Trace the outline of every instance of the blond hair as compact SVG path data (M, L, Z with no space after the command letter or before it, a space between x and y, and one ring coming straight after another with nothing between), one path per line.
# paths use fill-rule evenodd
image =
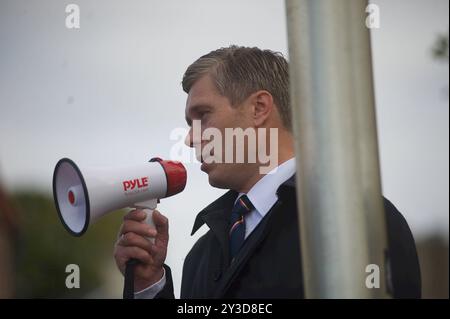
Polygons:
M234 46L221 48L211 52L201 57L189 66L184 74L182 82L183 90L188 93L195 82L208 73L212 78L220 94L228 98L232 105L238 105L253 93L259 90L266 90L271 94L278 109L283 125L289 130L291 130L291 115L289 97L288 63L281 53L268 50L264 50L254 47L242 47Z

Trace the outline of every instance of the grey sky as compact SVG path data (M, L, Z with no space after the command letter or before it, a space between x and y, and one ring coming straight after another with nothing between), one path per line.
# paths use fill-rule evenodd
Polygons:
M48 1L0 0L0 174L4 186L9 190L34 187L50 194L53 167L60 157L69 157L81 165L108 165L138 163L157 155L167 158L174 143L168 138L175 127L185 127L184 118L185 93L181 89L180 82L186 67L198 57L216 48L235 44L273 49L287 54L287 46L284 2L280 0L226 1L99 1ZM371 1L380 6L381 28L372 32L378 125L384 194L398 207L408 220L416 237L437 231L448 238L449 192L449 148L448 64L433 61L430 52L435 36L441 32L448 32L448 0L400 1ZM175 292L179 290L182 261L198 235L191 239L189 235L196 213L224 191L210 188L205 177L196 164L187 164L189 178L186 191L175 198L161 202L159 209L171 219L171 239L168 261L174 268ZM79 4L81 11L81 29L71 31L65 27L65 6L70 3Z

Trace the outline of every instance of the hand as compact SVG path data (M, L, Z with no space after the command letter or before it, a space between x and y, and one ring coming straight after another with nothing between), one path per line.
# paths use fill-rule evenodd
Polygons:
M146 212L141 210L133 210L124 216L124 221L120 228L118 239L115 245L114 256L117 266L123 275L125 272L126 262L130 259L134 258L141 262L135 266L135 291L140 291L152 285L160 280L164 274L163 265L166 257L168 241L169 237L168 232L168 219L156 210L153 213L153 219L156 229L151 227L145 222ZM154 244L147 238L155 238Z

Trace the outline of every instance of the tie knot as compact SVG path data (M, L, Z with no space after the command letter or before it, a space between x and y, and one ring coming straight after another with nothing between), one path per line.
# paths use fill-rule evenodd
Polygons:
M244 215L249 212L253 210L254 208L253 204L251 202L247 196L248 195L242 195L236 202L231 213L239 215Z

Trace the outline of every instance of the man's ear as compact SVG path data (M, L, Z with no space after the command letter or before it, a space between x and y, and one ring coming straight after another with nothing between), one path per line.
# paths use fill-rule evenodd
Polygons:
M264 90L260 90L252 94L253 114L252 114L255 127L260 127L264 125L273 110L274 106L273 97L268 91Z

